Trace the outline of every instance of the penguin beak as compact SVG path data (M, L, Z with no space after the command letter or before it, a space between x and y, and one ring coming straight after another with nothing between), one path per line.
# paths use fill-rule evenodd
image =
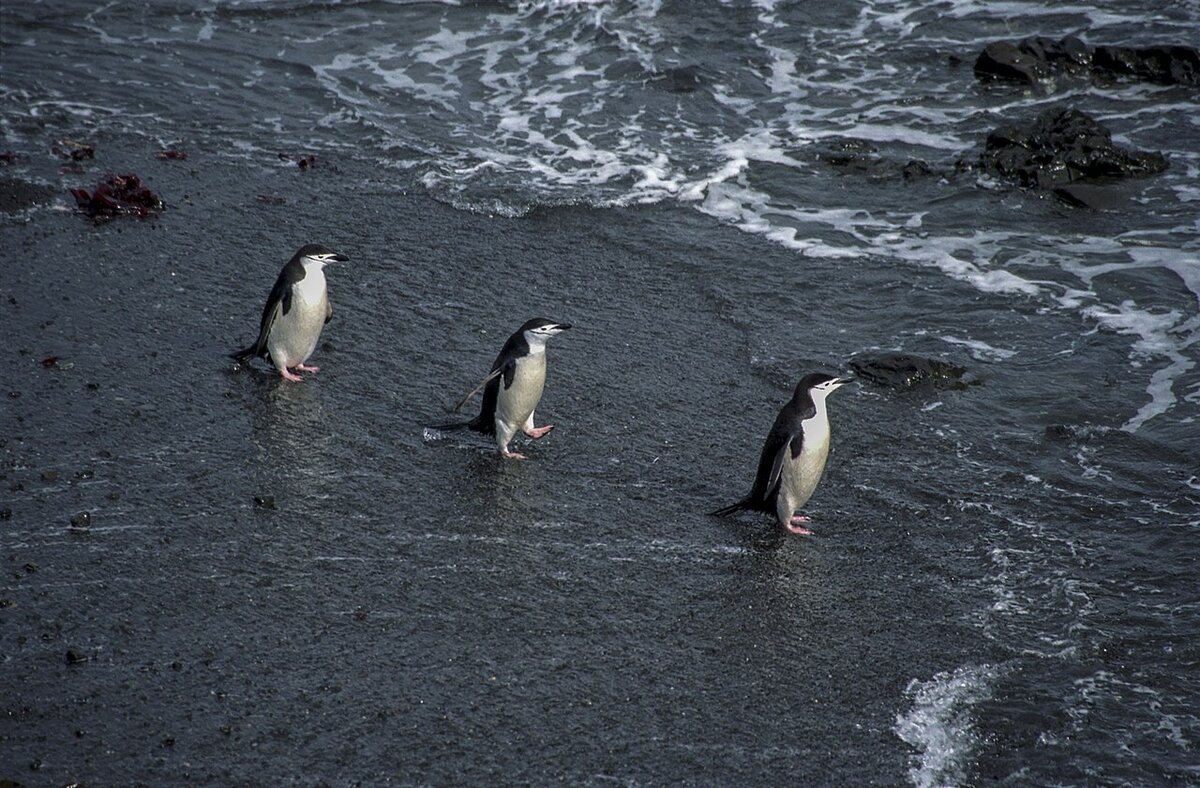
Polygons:
M346 255L338 253L339 254L334 254L326 258L327 262L333 262L342 263L347 262L351 259Z
M558 323L560 324L555 324L555 328L560 331L567 330L572 328L572 324Z

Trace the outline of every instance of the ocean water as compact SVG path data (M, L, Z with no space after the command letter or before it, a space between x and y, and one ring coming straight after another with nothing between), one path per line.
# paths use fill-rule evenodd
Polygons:
M382 2L7 2L0 10L0 185L45 195L0 213L0 643L0 779L26 784L372 783L1147 785L1200 783L1200 96L1190 88L1065 80L1036 89L975 81L970 63L987 42L1036 34L1120 45L1191 43L1200 20L1196 2L753 2ZM895 392L863 381L831 397L833 455L810 508L816 537L779 538L766 519L706 517L747 490L766 429L805 371L846 372L854 355L895 349L966 366L972 386ZM967 169L991 129L1059 105L1088 111L1123 144L1167 155L1164 174L1121 184L1119 209L1079 210ZM550 344L550 376L538 416L558 429L504 463L485 442L426 433L482 376L507 334L536 314L576 324ZM235 370L224 354L252 340L262 302L281 264L305 242L323 242L353 259L329 273L335 316L314 359L323 371L295 386L264 370ZM136 172L169 206L158 218L92 224L74 212L69 191L114 172ZM68 139L95 145L95 158L72 162L52 150ZM847 146L870 152L868 168L830 163Z

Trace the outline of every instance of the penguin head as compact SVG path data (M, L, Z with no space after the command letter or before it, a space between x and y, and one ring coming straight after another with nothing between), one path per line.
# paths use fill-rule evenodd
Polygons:
M814 400L823 399L838 388L852 381L847 378L842 378L822 373L811 373L802 378L796 387L795 396L800 397L806 394Z
M297 251L295 258L307 267L313 265L320 267L332 262L347 262L350 258L345 255L339 254L320 244L307 244Z
M533 318L521 326L520 331L531 347L543 345L551 337L571 328L570 324L557 322L544 318Z

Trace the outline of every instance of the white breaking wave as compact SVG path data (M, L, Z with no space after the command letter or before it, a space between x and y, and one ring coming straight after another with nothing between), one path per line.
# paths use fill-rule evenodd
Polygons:
M407 163L429 194L466 210L518 217L540 204L583 204L607 207L676 201L797 252L799 259L864 257L933 269L990 297L1031 301L1035 309L1064 311L1130 338L1129 369L1146 379L1146 401L1134 404L1123 428L1133 432L1185 401L1182 379L1194 373L1200 309L1200 221L1184 219L1176 227L1110 238L1078 235L1064 219L1061 233L1036 236L1012 228L1015 212L1037 207L1001 205L1005 193L994 183L998 228L938 230L941 205L922 192L910 209L899 195L893 212L867 211L836 194L813 194L803 183L827 178L813 151L846 138L864 141L903 163L910 158L936 163L946 173L955 154L969 158L986 133L1004 118L1026 116L1077 98L1104 104L1096 116L1120 124L1118 140L1154 134L1167 115L1200 124L1200 103L1142 84L1070 87L1057 93L1013 91L963 100L975 84L966 64L955 69L929 60L932 52L964 54L997 37L993 19L1031 18L1083 25L1096 38L1108 27L1147 24L1102 3L1056 6L1027 2L931 4L928 0L875 0L864 5L857 19L801 25L796 11L773 0L753 1L749 17L738 2L728 2L729 46L740 49L737 59L686 56L689 41L659 1L540 0L486 10L455 9L401 41L343 53L313 68L321 84L358 118L385 134L387 149L416 151ZM1111 297L1092 285L1097 278L1142 269L1167 269L1197 298L1193 308L1164 307L1152 298ZM1173 159L1163 194L1183 206L1195 203L1196 152L1178 140L1155 140ZM974 188L966 178L943 184L948 197ZM1175 21L1157 20L1163 35L1176 29Z
M910 710L897 716L893 731L917 751L908 775L913 784L921 788L963 785L968 777L967 771L976 742L973 713L978 704L990 696L990 688L996 676L996 670L988 665L959 667L952 673L940 673L925 681L913 679L904 692L911 702Z

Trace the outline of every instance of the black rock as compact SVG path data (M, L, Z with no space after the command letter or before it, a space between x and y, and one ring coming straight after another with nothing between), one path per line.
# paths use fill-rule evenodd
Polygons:
M1015 44L1005 41L989 43L978 57L974 65L974 74L980 78L1011 80L1034 84L1048 77L1049 73L1047 66L1035 57L1023 51Z
M977 78L985 80L1010 80L1032 85L1063 75L1105 79L1137 79L1161 84L1200 85L1200 52L1191 46L1173 45L1142 47L1097 46L1092 50L1079 39L1070 36L1057 40L1036 35L1016 42L1000 41L989 43L975 60L974 71Z
M862 354L850 360L850 366L858 375L876 384L899 390L907 390L919 388L950 389L962 389L979 382L969 376L967 368L948 362L904 353L891 352L874 354Z
M933 175L934 171L927 163L921 160L911 160L905 164L901 170L901 176L906 180Z
M1004 126L988 135L980 162L984 170L1000 177L1015 180L1025 188L1052 189L1081 180L1116 179L1155 174L1166 169L1168 163L1161 153L1130 150L1113 144L1109 130L1084 113L1074 109L1053 108L1046 111L1027 127Z
M67 664L80 664L90 660L89 656L75 649L68 649L65 656Z
M704 84L704 80L698 67L694 66L684 66L666 69L655 81L668 91L675 93L692 93Z
M1094 51L1093 64L1095 71L1105 76L1120 77L1130 77L1160 84L1174 84L1192 86L1200 85L1200 50L1186 46L1158 46L1138 48L1099 46Z
M910 180L935 174L934 170L923 160L911 160L905 161L888 158L880 154L877 147L869 141L856 138L835 138L825 142L817 148L816 157L826 164L854 173L877 179L897 179Z
M974 74L980 79L1005 79L1035 84L1063 73L1075 75L1087 73L1091 66L1092 54L1081 40L1072 36L1057 40L1039 36L1026 38L1014 44L1008 41L998 41L987 45L978 57L974 66Z
M258 508L273 510L277 508L275 500L273 495L256 495L254 498L254 505Z
M90 512L86 511L74 515L71 519L71 527L74 529L86 529L90 527L92 518Z

